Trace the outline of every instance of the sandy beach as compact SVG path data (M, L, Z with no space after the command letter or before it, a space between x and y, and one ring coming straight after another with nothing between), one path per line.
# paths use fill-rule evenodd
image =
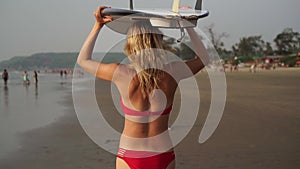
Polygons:
M201 97L201 105L197 120L192 129L185 139L175 147L177 159L176 169L295 169L300 167L300 108L299 104L300 96L300 68L292 69L281 69L261 71L252 74L247 71L231 72L226 73L227 87L227 96L225 110L221 121L217 129L210 139L201 145L198 141L199 135L205 121L210 104L210 86L207 74L203 72L197 75ZM63 111L60 117L47 125L23 132L18 135L18 148L6 154L0 160L0 169L99 169L115 169L115 155L107 152L93 142L85 133L79 123L73 105L70 87L64 89L65 94L59 103ZM97 80L96 85L102 87L97 89L97 98L104 110L110 110L112 103L106 92L110 90L110 83ZM108 121L119 130L122 126L118 118L107 117Z

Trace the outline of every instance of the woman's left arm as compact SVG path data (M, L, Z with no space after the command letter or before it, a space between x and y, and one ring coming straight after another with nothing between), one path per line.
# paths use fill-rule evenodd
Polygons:
M115 63L109 64L107 64L93 60L92 59L92 55L96 40L100 31L104 25L106 23L112 21L112 18L108 16L105 17L101 16L101 11L108 7L102 6L101 5L94 13L94 14L96 21L92 29L82 47L79 54L77 59L77 63L86 71L90 73L99 78L110 81L112 80L114 73L117 68L119 64Z

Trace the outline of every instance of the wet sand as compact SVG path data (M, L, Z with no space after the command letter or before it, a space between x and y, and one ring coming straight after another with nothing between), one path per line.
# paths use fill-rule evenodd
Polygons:
M300 69L290 69L288 70L261 71L254 74L244 71L230 73L226 73L227 83L227 98L225 110L221 121L217 129L211 138L203 144L198 144L198 138L206 117L210 104L210 87L207 76L204 72L197 75L197 79L200 83L201 106L197 120L194 126L186 138L176 147L177 165L176 169L241 169L239 168L248 169L294 169L300 167L300 108L299 104L300 96ZM115 166L115 160L114 155L105 151L91 141L82 129L77 118L73 107L71 93L65 98L61 105L65 107L65 115L56 121L46 126L23 133L20 137L21 147L16 151L8 154L4 158L0 159L0 168L7 169L72 169L94 169L98 168L113 169ZM105 110L109 110L112 104L110 99L106 95L105 90L110 89L109 83L99 82L96 83L101 86L101 90L97 94L97 98L101 100L101 107ZM107 117L111 124L120 129L122 125L117 118Z

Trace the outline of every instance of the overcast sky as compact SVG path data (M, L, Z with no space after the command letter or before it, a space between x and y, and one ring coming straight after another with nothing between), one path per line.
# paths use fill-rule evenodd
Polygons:
M78 52L82 44L94 23L93 12L96 7L101 4L116 7L126 8L128 5L128 0L84 0L0 0L0 61L16 56L28 56L35 53L42 52ZM262 35L264 40L272 42L276 35L281 32L284 28L289 27L294 29L294 31L300 32L300 24L299 20L300 14L300 0L203 0L203 8L210 11L210 16L198 22L199 29L204 29L213 23L217 33L226 32L229 36L224 42L228 48L238 42L241 37L256 35ZM172 0L134 0L135 8L172 8ZM106 51L121 38L115 33L106 29L100 34L106 43L97 43L96 51ZM181 5L187 5L194 6L195 0L181 0Z

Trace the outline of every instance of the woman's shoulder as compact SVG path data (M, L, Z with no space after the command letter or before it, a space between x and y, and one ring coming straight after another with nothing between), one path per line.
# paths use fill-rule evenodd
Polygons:
M134 69L129 66L130 65L124 64L119 64L118 67L113 76L114 76L114 81L117 80L124 80L133 76L136 74Z
M134 71L135 73L134 69L127 64L119 64L118 69L118 73L123 74L132 74Z

